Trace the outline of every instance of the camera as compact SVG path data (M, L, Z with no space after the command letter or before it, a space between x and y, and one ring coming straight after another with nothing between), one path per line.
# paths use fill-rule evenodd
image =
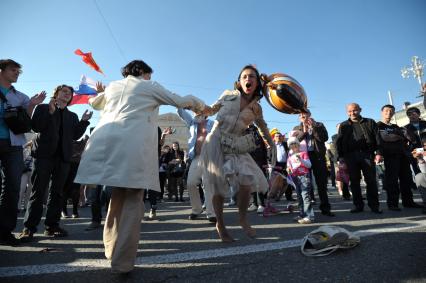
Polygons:
M415 151L416 149L416 153L424 153L424 149L422 148L416 148Z

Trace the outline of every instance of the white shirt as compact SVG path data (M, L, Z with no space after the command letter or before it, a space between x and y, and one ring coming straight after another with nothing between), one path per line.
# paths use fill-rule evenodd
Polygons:
M285 163L287 160L287 156L286 151L282 143L278 143L277 145L276 143L277 153L277 162Z

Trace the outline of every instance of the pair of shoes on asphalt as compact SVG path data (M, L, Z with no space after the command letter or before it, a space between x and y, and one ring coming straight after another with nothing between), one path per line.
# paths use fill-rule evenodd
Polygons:
M250 211L257 211L258 207L257 205L256 207L256 205L252 203L248 208L247 210Z
M54 227L50 227L45 229L44 234L45 236L52 237L64 237L68 236L68 232L62 228L58 226Z
M303 222L304 219L308 219L310 222L311 224L313 221L307 217L303 217L299 215L299 216L294 217L293 219L294 221L299 223L302 224L309 224L307 223L301 223L299 222Z
M310 224L314 221L307 217L299 217L301 218L296 221L300 224Z
M217 218L215 217L207 217L207 220L211 223L215 224L217 222Z
M64 218L70 218L68 214L64 212L61 212L61 217Z
M18 246L21 242L19 238L18 240L13 233L9 232L3 232L5 233L1 233L0 238L0 245L14 246Z
M193 220L197 219L199 215L197 214L191 213L188 217L189 220Z
M28 229L24 228L22 232L19 234L18 239L22 242L24 243L33 241L34 237L33 235L34 233Z
M151 209L148 217L149 220L153 220L157 219L156 212L156 210L155 209Z
M91 222L88 227L85 228L86 231L90 231L95 230L101 227L102 227L101 223L97 222Z

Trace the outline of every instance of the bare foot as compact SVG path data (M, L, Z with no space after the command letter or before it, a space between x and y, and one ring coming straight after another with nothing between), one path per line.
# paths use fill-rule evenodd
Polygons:
M241 226L245 232L247 236L251 238L255 238L256 236L256 230L253 228L247 223L241 223Z
M227 243L233 242L234 240L229 234L225 227L218 227L216 224L216 229L220 238L221 238L222 242Z

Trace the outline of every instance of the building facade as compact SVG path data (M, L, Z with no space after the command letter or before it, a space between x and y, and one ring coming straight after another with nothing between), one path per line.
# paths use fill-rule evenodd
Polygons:
M164 113L166 114L159 115L158 122L159 127L163 130L168 127L177 130L173 134L166 136L164 145L171 145L176 140L179 144L181 149L187 153L188 149L189 130L185 123L177 114L173 113Z

